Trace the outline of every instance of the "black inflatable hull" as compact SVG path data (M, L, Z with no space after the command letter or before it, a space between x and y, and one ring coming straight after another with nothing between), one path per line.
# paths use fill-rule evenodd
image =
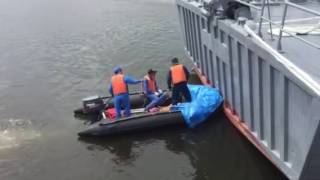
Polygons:
M130 117L126 118L122 118L116 121L108 123L102 123L100 121L92 125L87 129L78 133L79 137L92 136L107 136L119 134L123 134L133 132L140 131L157 128L172 125L184 125L184 121L181 112L160 112L158 113L149 113L137 115ZM101 121L106 121L105 119Z

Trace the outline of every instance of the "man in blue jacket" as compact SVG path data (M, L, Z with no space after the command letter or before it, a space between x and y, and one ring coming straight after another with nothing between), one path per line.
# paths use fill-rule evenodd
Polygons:
M113 98L114 106L116 110L116 118L120 118L121 116L121 104L125 109L125 115L126 117L130 116L131 112L130 111L130 101L129 97L128 84L137 84L143 82L140 80L135 80L123 74L121 67L117 67L113 69L114 74L111 78L111 82L108 89Z

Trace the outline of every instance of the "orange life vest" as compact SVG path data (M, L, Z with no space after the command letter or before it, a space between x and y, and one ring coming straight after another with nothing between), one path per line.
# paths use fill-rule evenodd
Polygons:
M182 82L186 82L187 80L186 75L184 71L183 65L181 64L177 64L179 65L175 65L170 68L171 72L172 84L174 85Z
M114 95L118 95L122 93L126 93L128 92L126 82L125 84L124 75L122 74L115 74L117 75L113 75L111 79L112 88L113 92Z
M146 76L145 74L144 79L147 80L148 90L152 92L156 92L156 84L155 80L152 80L147 74Z

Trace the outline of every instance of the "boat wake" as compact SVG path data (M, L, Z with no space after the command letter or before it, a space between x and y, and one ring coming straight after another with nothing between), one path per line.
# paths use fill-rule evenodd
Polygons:
M16 119L8 119L4 120L0 120L0 150L5 149L16 147L17 147L24 143L29 141L40 137L40 132L36 130L35 129L31 121L30 120Z

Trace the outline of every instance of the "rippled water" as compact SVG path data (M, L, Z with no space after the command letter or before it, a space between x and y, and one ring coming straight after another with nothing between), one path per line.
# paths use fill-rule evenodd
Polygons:
M12 180L73 179L229 179L280 179L284 178L265 158L230 125L223 115L216 116L209 122L194 130L172 128L168 129L121 137L95 140L79 140L76 133L86 125L74 118L72 112L74 108L79 106L82 97L98 93L105 94L112 68L117 65L121 65L126 73L136 78L141 78L146 70L151 67L158 70L158 81L163 80L169 66L169 59L174 56L180 57L185 64L189 65L189 61L184 56L175 6L172 0L0 0L0 173L0 179ZM164 83L160 83L165 90Z
M6 120L1 120L0 123L0 150L5 149L7 149L21 146L31 140L33 140L37 138L40 138L40 134L32 124L33 123L29 120L17 119L10 119Z

